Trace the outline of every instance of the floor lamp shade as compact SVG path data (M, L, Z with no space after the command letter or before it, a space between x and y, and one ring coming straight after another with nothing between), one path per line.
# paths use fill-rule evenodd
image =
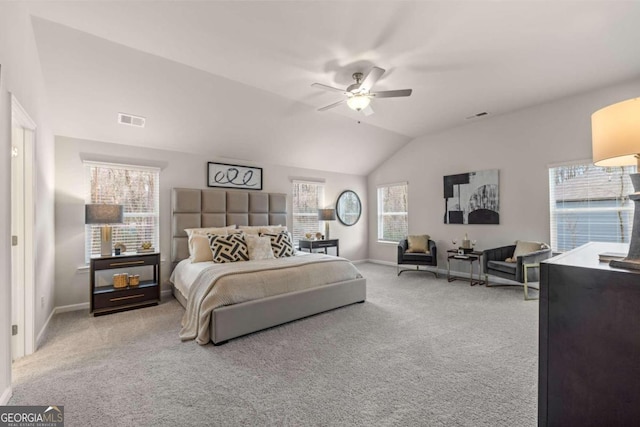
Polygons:
M123 223L124 206L115 204L87 204L85 207L85 224L92 225L101 224L101 256L112 256L112 230L110 224L114 224Z
M635 98L611 105L595 112L592 116L592 145L593 161L596 166L623 166L636 164L640 166L639 160L640 148L640 98ZM612 267L640 270L640 217L640 172L629 175L635 191L629 197L635 204L633 224L631 235L629 252L626 258L622 260L609 262Z
M329 221L333 221L336 220L336 213L335 209L319 209L318 212L318 219L325 222L325 239L329 239L330 238L329 233L330 229L329 228Z

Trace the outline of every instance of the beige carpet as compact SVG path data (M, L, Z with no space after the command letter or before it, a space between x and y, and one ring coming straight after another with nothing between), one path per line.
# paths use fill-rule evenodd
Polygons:
M368 280L368 301L236 339L220 347L179 341L178 335L183 308L172 298L159 306L95 318L86 311L60 314L52 319L44 344L37 352L14 363L14 392L10 405L65 405L66 426L231 426L240 425L337 426L408 425L437 426L535 426L537 418L537 301L523 301L521 287L484 288L461 281L449 282L426 273L407 272L397 279L394 267L366 264L357 266Z

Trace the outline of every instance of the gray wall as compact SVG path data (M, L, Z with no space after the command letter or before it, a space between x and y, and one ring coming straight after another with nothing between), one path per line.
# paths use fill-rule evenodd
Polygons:
M35 236L35 301L34 326L35 338L39 335L53 308L54 242L53 200L54 168L53 137L47 122L44 83L29 16L23 3L11 2L0 2L0 9L0 202L0 284L0 369L0 404L4 404L11 384L11 356L10 343L11 303L10 272L11 266L10 243L10 157L11 135L11 93L13 93L37 125L35 152L35 195L36 213Z
M591 114L600 108L619 101L640 96L640 80L610 87L521 110L510 114L483 119L440 133L417 138L404 147L368 176L369 209L372 219L376 209L376 186L380 184L409 181L409 234L428 234L438 243L440 268L446 268L445 250L453 248L452 238L461 239L467 232L471 239L476 239L478 249L494 247L528 239L548 242L550 238L549 217L548 164L591 158ZM487 169L500 169L500 225L444 225L443 176ZM396 261L396 244L377 243L376 220L371 220L369 232L369 255L371 259L392 262Z
M162 267L163 283L168 278L170 262L170 191L172 187L206 188L206 162L220 160L191 154L60 137L56 137L55 150L56 177L55 196L56 265L55 270L56 295L55 304L59 306L87 303L89 295L89 276L84 264L85 237L84 210L86 184L82 159L154 166L160 167L160 248L164 261ZM361 196L363 206L367 206L366 177L256 163L252 164L263 168L263 191L288 193L289 213L291 213L291 201L292 179L325 180L325 205L333 207L338 196L344 189L352 189ZM356 226L346 227L336 221L331 224L331 236L340 239L340 255L353 260L367 259L368 221L366 211ZM288 225L293 223L289 214ZM227 163L241 163L226 160Z

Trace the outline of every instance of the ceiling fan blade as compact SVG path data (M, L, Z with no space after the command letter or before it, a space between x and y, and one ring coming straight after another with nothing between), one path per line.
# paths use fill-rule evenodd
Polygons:
M377 67L373 67L361 83L359 87L358 86L358 91L365 93L370 91L373 86L380 78L384 74L385 70L381 68Z
M371 93L368 95L378 98L402 97L406 97L411 95L412 93L412 89L405 89L401 90L394 90Z
M314 83L310 86L317 88L328 91L334 92L338 92L346 95L347 93L344 89L340 89L329 86L322 84L318 83Z
M361 110L362 114L366 116L369 116L375 113L371 106L372 105L368 105L367 107Z
M344 99L342 100L324 107L318 109L318 111L325 111L335 107L347 101Z

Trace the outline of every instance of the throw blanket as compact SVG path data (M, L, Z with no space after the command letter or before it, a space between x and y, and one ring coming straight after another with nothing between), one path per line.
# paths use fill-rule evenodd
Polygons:
M211 340L209 328L212 311L219 307L306 289L362 277L356 268L347 259L319 254L311 254L304 256L296 256L276 259L217 264L203 270L198 276L189 290L186 311L182 320L181 340L195 339L198 344L205 345Z

